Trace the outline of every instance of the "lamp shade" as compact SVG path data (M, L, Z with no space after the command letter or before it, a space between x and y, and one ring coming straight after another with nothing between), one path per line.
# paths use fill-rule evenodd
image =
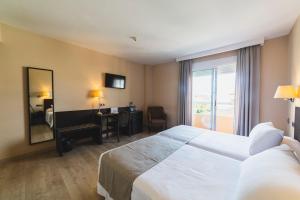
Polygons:
M47 91L41 91L37 93L37 97L42 98L46 98L50 97L50 93Z
M292 99L297 98L297 92L294 86L290 85L286 85L282 86L278 86L275 94L274 97L275 98Z
M90 91L90 97L96 97L103 98L104 96L102 91L100 90L94 90Z

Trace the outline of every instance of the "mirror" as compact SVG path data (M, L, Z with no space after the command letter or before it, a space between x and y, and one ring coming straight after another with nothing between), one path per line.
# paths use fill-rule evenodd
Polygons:
M53 130L54 124L54 102L53 98L54 94L53 87L53 70L43 69L37 68L27 67L28 94L28 102L29 124L29 134L30 144L34 144L47 141L54 139L54 134Z

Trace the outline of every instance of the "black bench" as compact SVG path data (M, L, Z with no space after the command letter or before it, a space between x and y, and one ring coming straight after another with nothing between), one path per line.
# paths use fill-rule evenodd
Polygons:
M97 110L80 110L76 111L71 111L55 112L55 123L56 145L56 149L60 156L62 156L64 152L71 148L71 140L75 140L88 137L92 137L97 144L102 144L101 126L99 122L97 122L96 114Z

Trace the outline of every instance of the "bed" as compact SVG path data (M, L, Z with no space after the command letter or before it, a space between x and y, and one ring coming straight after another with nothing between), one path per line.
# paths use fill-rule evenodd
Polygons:
M249 142L250 142L248 137L239 136L230 134L222 133L205 129L197 128L189 126L181 125L169 129L158 134L160 134L174 139L178 139L176 136L179 134L183 134L187 132L195 133L198 136L189 141L189 145L210 151L216 153L230 157L242 161L246 159L250 156L248 150L249 146Z
M272 195L284 188L281 181L276 182L270 177L274 177L273 172L277 170L277 175L280 181L280 176L278 172L284 171L284 177L293 177L293 182L289 185L288 192L290 200L300 199L300 167L298 158L294 156L293 149L286 145L274 150L272 149L254 156L250 156L247 151L249 144L249 138L224 134L203 129L186 126L178 126L159 133L155 135L120 147L106 152L100 156L98 173L97 192L107 200L179 200L204 200L232 199L239 200L262 199L283 199L280 198L262 196L266 194L258 191L265 186L265 182L261 181L249 182L251 179L256 177L257 172L254 173L252 169L262 171L255 166L260 166L265 172L259 172L270 179L267 186L272 186L276 192L267 193ZM268 162L272 166L273 170L269 172L265 167L263 159L267 160L271 158ZM281 160L285 160L284 164L280 165L276 164ZM263 185L255 187L255 183ZM249 188L256 188L255 192ZM299 142L295 145L300 147ZM281 197L278 193L276 197ZM268 188L269 192L273 190ZM272 173L269 177L268 173ZM243 178L248 176L251 178Z
M50 128L53 128L53 99L44 99L44 108L45 120L47 124L48 124Z

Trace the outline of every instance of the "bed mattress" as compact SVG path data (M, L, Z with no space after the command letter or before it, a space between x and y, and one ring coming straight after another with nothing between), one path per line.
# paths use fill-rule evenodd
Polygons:
M199 136L189 142L189 145L210 151L219 154L236 159L242 161L246 159L250 156L249 152L250 138L246 137L224 133L217 132L213 131L207 131L205 132L204 132Z
M250 155L249 154L249 150L250 138L226 133L225 133L199 128L184 125L180 125L169 129L164 131L158 134L177 140L181 140L184 139L188 140L190 136L194 136L188 143L189 145L203 149L229 157L239 160L243 160L247 159Z
M234 192L239 176L239 166L241 162L236 160L191 146L185 145L170 156L137 178L133 185L132 200L181 200L185 199L192 200L214 200L231 199L231 196Z

